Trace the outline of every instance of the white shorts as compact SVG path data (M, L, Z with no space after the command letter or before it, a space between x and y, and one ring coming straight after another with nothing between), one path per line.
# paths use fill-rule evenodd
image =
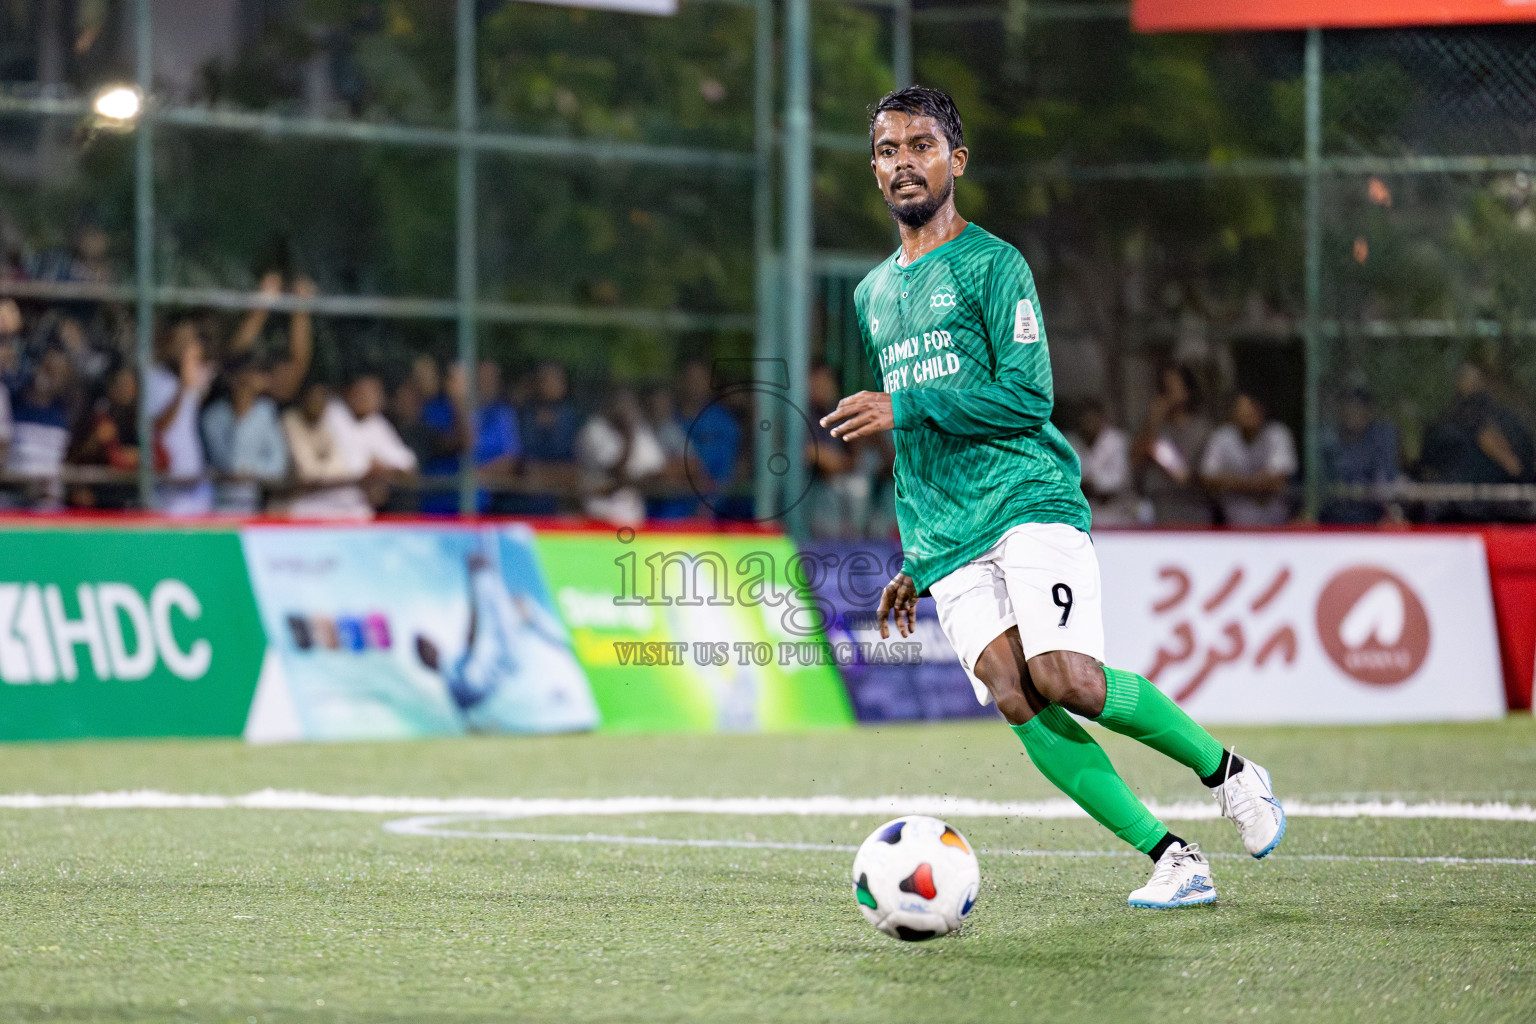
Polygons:
M975 673L976 662L988 645L1011 626L1017 625L1026 659L1059 649L1083 654L1102 662L1105 656L1100 575L1095 551L1087 533L1065 524L1022 524L1009 530L986 552L931 585L940 625L958 655L981 704L991 703L993 695Z

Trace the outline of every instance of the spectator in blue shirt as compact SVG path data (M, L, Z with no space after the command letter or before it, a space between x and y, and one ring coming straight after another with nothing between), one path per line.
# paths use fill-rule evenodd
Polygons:
M497 510L520 514L547 515L560 511L560 502L556 492L568 489L575 479L575 439L582 422L569 397L569 380L566 368L557 362L545 361L534 372L532 399L521 410L520 421L526 472L530 481L548 486L551 493L517 494L503 495Z
M716 494L728 488L734 481L741 440L741 429L736 417L716 397L711 382L710 369L703 361L694 360L685 364L680 375L678 394L679 402L678 423L686 435L691 478L701 494Z
M515 471L523 454L517 414L503 393L501 369L498 364L488 359L478 365L477 382L477 393L480 406L475 458L476 464L482 472L507 475Z
M475 465L481 474L511 474L523 454L516 414L502 395L500 368L494 361L484 360L478 366L476 379L479 405L473 456ZM460 452L468 448L466 402L462 370L452 366L446 376L444 391L422 407L422 423L446 439L457 439L457 445L429 460L424 467L425 476L456 477L460 467ZM458 510L457 493L440 491L426 495L422 503L422 511L430 513L452 513ZM477 495L477 511L484 512L490 508L490 496L480 491Z
M29 384L10 402L12 419L9 449L6 453L6 473L31 479L23 490L22 504L39 509L59 508L63 491L60 477L69 438L72 409L72 369L67 355L61 348L46 349L34 369Z
M202 435L209 464L225 478L216 482L215 511L252 514L261 510L261 483L279 481L288 474L289 454L276 403L268 395L270 372L250 354L244 354L225 367L229 394L210 403L202 413Z
M1366 485L1390 484L1399 478L1399 447L1397 431L1392 425L1376 416L1369 391L1355 387L1344 395L1339 424L1324 435L1322 449L1325 484ZM1388 511L1382 502L1334 497L1327 501L1319 513L1319 522L1342 524L1372 524L1380 522Z
M575 459L574 442L581 423L576 410L569 400L569 380L565 368L558 363L546 362L539 365L535 373L533 399L522 411L521 421L525 457L532 462L557 463L573 463Z

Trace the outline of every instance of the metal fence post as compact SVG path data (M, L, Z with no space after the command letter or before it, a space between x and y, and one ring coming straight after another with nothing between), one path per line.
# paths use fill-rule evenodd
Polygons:
M135 0L136 86L140 94L140 108L135 132L134 193L135 225L136 360L139 379L138 428L140 453L137 468L139 501L144 508L152 508L154 495L154 452L153 423L148 404L149 376L153 366L155 229L152 132L154 105L151 94L153 74L151 0Z
M754 351L758 366L780 354L777 332L777 262L774 257L772 161L776 131L775 104L774 0L756 0L754 47L754 145L756 160L753 183L754 217L755 324ZM754 517L766 519L769 509L777 507L777 481L768 464L773 450L771 431L774 423L764 391L755 391L754 420L748 432L753 439L753 473ZM763 423L769 424L769 430L760 429Z
M466 377L465 409L468 417L464 427L466 445L459 464L459 515L478 513L476 452L481 398L477 386L478 342L476 308L478 278L476 231L477 196L476 153L472 136L476 126L476 0L457 0L456 23L456 87L457 163L456 258L457 352Z
M808 415L808 380L813 291L813 234L810 0L787 0L785 34L786 68L783 169L783 230L782 293L784 354L789 370L789 399L792 409ZM784 445L789 464L783 478L786 529L800 534L806 519L800 498L805 493L808 470L801 455L807 441L804 420L793 411L786 419Z
M1305 95L1305 130L1304 153L1305 178L1304 273L1304 417L1303 430L1305 513L1309 519L1315 519L1319 510L1321 486L1320 392L1322 347L1321 326L1321 135L1322 31L1314 28L1307 31L1304 61Z
M913 74L912 0L895 0L892 12L893 28L893 67L895 88L901 89L913 84Z

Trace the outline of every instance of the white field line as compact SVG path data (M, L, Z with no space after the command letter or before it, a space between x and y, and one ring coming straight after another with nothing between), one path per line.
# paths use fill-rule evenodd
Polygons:
M1067 799L1003 802L938 795L898 795L874 797L714 798L641 797L585 798L462 798L330 795L296 791L267 789L242 795L182 794L145 790L67 794L0 794L0 809L26 810L56 808L107 809L244 809L430 815L472 814L505 818L620 816L675 813L751 817L780 816L895 816L914 813L957 818L1018 818L1049 820L1087 817L1081 809ZM1498 802L1398 801L1344 801L1315 803L1287 800L1284 808L1291 817L1346 818L1450 819L1536 823L1536 807ZM1148 808L1161 819L1183 821L1219 818L1214 802L1147 802Z
M475 815L447 815L443 816L420 816L386 822L384 828L391 833L414 836L538 842L718 849L775 850L855 853L859 847L845 844L744 840L698 839L591 833L534 833L451 828L447 826L475 821L505 820L500 818ZM1283 855L1286 861L1359 862L1418 864L1536 866L1536 858L1348 855L1344 854ZM1135 850L1082 850L992 849L978 848L977 853L983 856L1097 858L1143 857ZM1215 858L1248 861L1247 854L1212 853Z

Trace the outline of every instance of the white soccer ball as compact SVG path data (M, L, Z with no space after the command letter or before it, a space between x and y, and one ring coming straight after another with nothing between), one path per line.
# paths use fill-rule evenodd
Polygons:
M956 930L974 907L979 890L979 863L969 843L960 832L937 818L911 814L883 824L864 841L855 857L852 874L855 899L867 920L880 931L904 941L924 941Z

